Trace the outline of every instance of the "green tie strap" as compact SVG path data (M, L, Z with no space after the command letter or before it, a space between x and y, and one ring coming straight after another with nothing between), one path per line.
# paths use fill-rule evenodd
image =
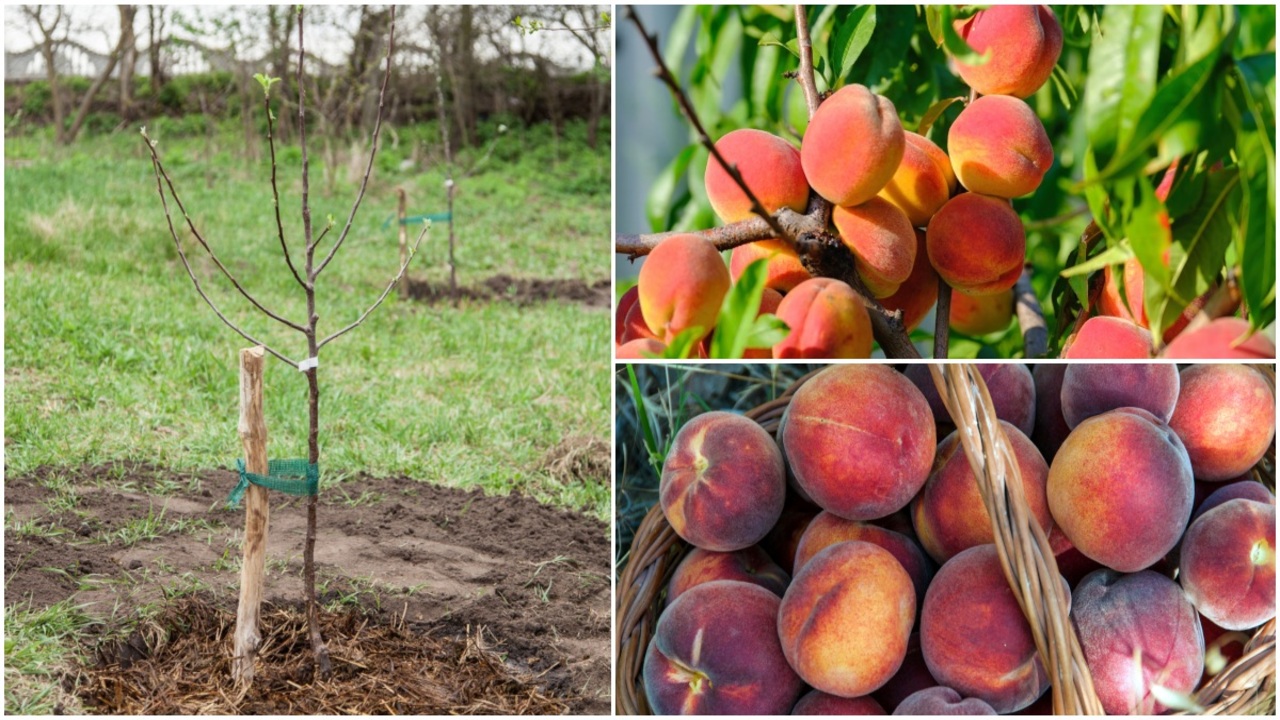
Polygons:
M244 460L238 457L236 464L239 474L239 481L228 497L228 507L238 507L245 492L250 484L295 496L313 496L318 494L319 480L318 466L303 459L292 459L270 460L268 464L268 475L263 475L247 472Z

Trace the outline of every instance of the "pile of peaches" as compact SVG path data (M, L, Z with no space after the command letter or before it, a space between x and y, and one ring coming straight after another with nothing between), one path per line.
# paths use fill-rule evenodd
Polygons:
M1054 161L1053 147L1038 116L1024 100L1047 82L1062 50L1063 34L1057 18L1047 6L993 6L955 23L956 31L987 61L973 66L954 58L953 70L976 93L950 125L945 151L924 135L905 131L892 102L857 84L841 87L823 101L805 129L798 151L787 139L756 129L734 129L715 143L725 162L735 167L767 214L786 208L805 214L813 192L831 204L830 228L853 254L861 285L889 311L900 311L908 332L918 326L938 299L940 276L951 289L949 322L954 329L976 337L1008 328L1013 313L1013 287L1022 274L1026 253L1026 231L1010 200L1035 192ZM865 301L849 284L832 278L811 277L790 242L778 237L734 247L728 264L709 242L691 233L666 237L646 258L635 287L621 298L616 314L617 358L637 359L662 353L682 332L694 332L705 341L694 352L705 356L727 293L752 261L767 262L767 287L758 312L775 314L790 328L785 340L747 355L756 358L866 358L872 351L872 328ZM1124 268L1126 298L1108 269L1108 305L1092 311L1108 320L1092 323L1071 339L1073 357L1152 357L1154 346L1142 314L1142 270L1135 259ZM715 158L709 161L704 179L706 195L719 220L727 225L753 217L751 200ZM1229 357L1249 326L1238 318L1221 323L1201 338L1180 340L1177 357ZM1260 348L1244 347L1245 357L1274 357L1274 347L1259 335ZM1169 171L1160 190L1166 195L1176 172Z
M1049 681L1030 628L1001 569L989 519L965 452L926 366L859 365L828 366L796 390L774 437L750 419L729 412L710 411L690 419L674 437L660 477L660 505L671 526L692 547L675 570L643 666L643 686L657 714L1051 714ZM1094 685L1108 714L1154 714L1180 703L1243 647L1244 634L1275 617L1275 500L1250 472L1274 444L1275 393L1264 375L1244 365L1047 365L989 364L979 366L1019 470L1027 506L1051 545Z

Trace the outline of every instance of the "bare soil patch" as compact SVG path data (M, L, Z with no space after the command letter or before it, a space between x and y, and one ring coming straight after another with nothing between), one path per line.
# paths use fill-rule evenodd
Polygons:
M571 302L590 307L609 308L611 304L611 282L607 279L591 282L569 279L524 278L500 274L488 278L476 285L457 287L457 295L460 300L510 302L520 306L556 301ZM406 277L403 281L409 298L431 304L453 301L453 294L447 282L434 283L430 281Z
M322 492L317 560L325 625L334 653L353 662L335 662L335 676L322 681L310 677L310 651L292 625L301 622L301 555L306 516L303 501L273 493L263 633L277 639L260 655L256 688L243 699L229 698L226 667L233 624L243 511L223 506L236 477L226 470L178 473L145 465L43 469L24 477L6 478L6 512L35 531L5 534L5 602L46 606L71 597L102 621L85 640L96 663L67 675L66 685L93 712L171 714L193 712L250 713L555 713L607 714L610 710L610 561L607 528L595 518L546 506L519 494L502 497L424 484L410 479L357 476ZM41 482L53 473L67 477L79 498L68 511ZM152 526L155 536L131 540L144 523Z

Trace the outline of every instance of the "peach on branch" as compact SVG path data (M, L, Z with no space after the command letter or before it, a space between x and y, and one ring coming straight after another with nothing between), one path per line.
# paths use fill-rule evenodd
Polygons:
M894 294L881 300L882 306L888 311L902 310L902 321L908 332L915 329L926 316L937 301L938 293L938 278L928 258L925 232L916 228L916 255L911 273Z
M1053 163L1053 149L1042 123L1031 108L1021 99L1000 95L986 95L974 100L959 114L949 130L948 149L955 174L960 183L969 191L1009 199L1033 193Z
M780 359L868 358L871 352L872 334L870 318L862 300L847 283L828 278L812 278L801 283L783 297L775 314L791 329L785 339L773 347L773 358Z
M1243 630L1256 627L1276 616L1275 585L1275 543L1276 513L1274 504L1240 498L1230 500L1207 511L1191 524L1182 543L1179 578L1192 604L1209 620L1227 630Z
M1057 525L1080 552L1114 570L1129 572L1145 569L1163 558L1178 542L1187 525L1191 513L1194 488L1190 461L1183 443L1167 425L1147 411L1136 408L1121 408L1085 420L1075 427L1054 458L1049 470L1047 493L1050 511Z
M620 345L626 342L624 335L626 319L628 314L633 307L638 307L638 286L633 286L626 291L619 299L615 312L615 326L614 330L615 338L615 345Z
M1158 714L1165 710L1150 690L1156 684L1177 693L1190 694L1203 674L1204 644L1199 616L1176 583L1152 571L1124 574L1109 570L1099 570L1084 578L1073 592L1071 615L1099 698L1107 714Z
M1063 416L1067 424L1073 428L1085 419L1121 407L1137 407L1148 411L1167 424L1170 420L1179 397L1180 380L1177 366L1166 363L1072 363L1067 365L1063 379L1060 399Z
M993 294L1010 290L1021 274L1025 257L1025 233L1021 220L1006 199L969 192L953 197L932 218L927 229L927 250L930 261L937 272L954 289L970 295Z
M779 435L781 443L787 450L790 469L798 485L822 508L849 520L866 520L884 517L904 507L923 485L933 460L937 434L928 404L917 388L901 374L883 364L834 365L821 371L798 389L787 408Z
M785 140L768 132L752 129L739 129L726 133L714 145L728 163L736 167L744 182L761 203L766 212L773 213L784 207L803 214L808 203L809 189L801 164L799 152ZM731 223L753 217L751 201L739 185L715 158L711 157L708 162L704 178L708 200L722 222Z
M620 360L625 359L649 359L653 356L660 356L666 351L666 346L662 343L651 338L639 338L634 340L630 340L618 346L616 352L616 358Z
M1014 712L1030 705L1049 687L1050 681L1036 649L1030 627L1004 575L995 546L990 544L972 547L952 557L939 570L925 597L921 621L921 641L924 658L932 675L943 685L952 688L962 696L981 699L1001 714Z
M704 337L714 327L724 298L730 288L730 275L722 257L709 242L695 235L684 234L666 238L649 254L640 270L638 279L639 303L645 323L661 340L668 342L681 332L693 327L702 328Z
M736 283L749 264L759 259L767 260L766 287L785 293L812 276L803 266L795 250L787 241L780 239L770 239L750 243L736 247L731 251L729 268L732 281Z
M1277 356L1274 342L1261 332L1252 332L1247 321L1240 318L1222 317L1211 321L1208 325L1188 332L1184 331L1170 342L1161 354L1163 358L1188 359L1273 359Z
M780 598L760 586L731 580L717 580L691 588L667 608L660 617L646 653L642 673L644 689L650 705L657 714L777 715L789 713L804 686L784 657L777 632Z
M985 63L971 65L956 61L956 71L968 86L983 95L1010 95L1023 99L1035 93L1049 78L1062 50L1063 36L1061 27L1052 10L1045 5L1011 5L989 7L968 18L955 21L955 29L976 53L988 55Z
M812 189L836 206L859 205L874 197L890 181L902 160L906 143L904 132L892 102L861 85L853 84L841 88L824 101L810 120L802 142L801 158L805 176Z
M891 203L877 197L855 207L835 207L832 213L832 220L844 243L854 253L857 270L867 288L878 298L891 296L912 273L917 247L915 233L905 214Z
M968 335L979 336L1007 329L1013 316L1014 300L1012 290L984 296L972 296L952 290L950 303L949 320L951 328Z
M661 507L673 529L687 542L704 549L729 552L748 547L762 540L780 517L784 504L786 487L782 456L772 437L757 422L729 412L711 411L697 416L687 422L676 435L664 462L659 489Z
M1152 357L1154 351L1151 333L1146 329L1130 321L1108 316L1096 316L1088 319L1074 335L1069 338L1064 346L1062 357L1069 359L1146 359Z
M688 553L677 567L669 582L666 601L668 605L685 592L695 586L716 580L732 580L751 583L765 588L781 598L790 580L789 574L781 569L759 546L754 545L734 552L717 552L695 548Z
M883 686L902 665L916 611L916 596L909 576L892 554L875 544L851 540L828 547L799 569L782 601L778 616L778 633L787 661L806 682L818 690L843 697L861 697Z
M878 195L903 211L914 227L925 227L933 215L951 196L955 190L956 180L949 158L938 146L924 136L911 132L905 132L905 142L903 158L891 180Z
M1275 436L1275 397L1262 373L1243 365L1229 364L1191 365L1181 371L1182 390L1177 398L1170 425L1186 447L1195 477L1207 481L1229 480L1245 473L1263 457Z
M1107 266L1104 270L1104 284L1098 300L1098 312L1103 315L1111 316L1134 322L1144 328L1148 327L1144 304L1144 273L1138 258L1131 258L1123 263L1121 273L1117 273L1114 266ZM1123 299L1116 277L1122 275L1124 284Z

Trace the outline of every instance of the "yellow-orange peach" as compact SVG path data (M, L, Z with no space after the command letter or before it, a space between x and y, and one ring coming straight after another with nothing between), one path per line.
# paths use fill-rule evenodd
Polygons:
M832 220L844 243L854 253L857 270L867 288L878 298L889 297L910 275L914 265L917 246L914 230L905 214L891 203L877 197L855 207L835 207L832 214Z
M903 158L905 142L904 132L892 102L861 85L853 84L841 88L823 102L810 121L802 141L801 158L805 176L812 189L835 205L851 206L863 203L875 196L892 178Z
M803 267L795 250L786 240L772 239L754 242L734 248L730 256L730 275L733 282L737 282L748 265L758 259L767 260L766 286L784 293L789 291L801 282L811 277L808 271Z
M1021 221L1006 199L970 192L960 194L949 201L934 215L927 229L927 249L930 261L937 272L952 288L969 295L988 295L1010 290L1021 275L1026 251L1025 232Z
M938 278L928 258L925 235L922 230L916 229L916 256L911 273L894 294L881 300L882 306L891 311L902 310L902 320L908 331L914 330L923 320L937 301L938 293Z
M1113 316L1134 322L1144 328L1149 328L1144 305L1144 271L1136 257L1122 263L1122 272L1117 273L1114 266L1107 266L1104 270L1104 284L1098 300L1098 312L1103 315ZM1117 275L1122 275L1124 286L1123 300L1117 279Z
M696 416L680 428L664 461L659 488L659 497L664 514L677 534L696 547L723 552L739 550L760 542L780 517L785 499L786 482L781 453L772 437L754 421L729 412L713 411Z
M940 684L955 690L963 696L981 699L999 713L1012 713L1031 704L1049 687L1049 679L1036 648L1030 627L1005 577L994 545L979 545L957 554L940 568L924 599L920 631L923 656L930 672Z
M843 697L861 697L883 686L902 665L916 611L916 599L911 580L899 562L885 549L867 542L849 541L831 546L816 555L798 571L779 608L778 633L787 661L812 688Z
M789 403L779 435L781 444L787 449L801 449L805 452L788 452L789 467L798 485L822 508L849 520L868 520L884 517L906 506L926 481L936 449L936 430L928 403L910 380L886 365L846 364L825 368L799 388Z
M1142 409L1124 407L1088 418L1074 428L1051 463L1046 489L1050 511L1055 522L1074 546L1090 558L1116 571L1132 572L1152 566L1176 546L1190 518L1194 491L1190 459L1180 438L1158 418Z
M956 70L965 83L982 95L1009 95L1025 98L1035 93L1049 78L1061 52L1063 40L1062 29L1051 9L1042 5L1010 5L991 7L980 11L971 17L954 23L957 32L977 54L987 54L987 62L970 66L956 59Z
M868 358L871 352L872 333L869 315L862 300L847 283L828 278L813 278L803 282L786 295L775 313L790 329L786 338L772 348L773 358L780 359Z
M1247 366L1232 364L1189 366L1180 372L1181 390L1176 396L1170 426L1186 447L1195 478L1207 481L1223 481L1238 477L1257 464L1271 445L1275 435L1275 399L1271 388L1262 374Z
M762 587L733 580L716 580L689 589L660 615L644 660L642 675L646 698L656 714L774 715L788 713L802 692L804 684L788 664L782 652L777 631L780 598Z
M893 204L904 212L913 226L925 227L932 216L951 196L955 189L956 179L948 156L935 144L924 136L908 131L905 135L905 144L903 158L897 170L887 185L880 191L879 196Z
M668 342L681 332L694 327L701 328L703 337L712 330L731 282L728 270L721 256L709 242L695 235L685 234L666 238L649 255L640 269L638 281L639 304L646 324L661 340Z
M728 163L734 166L767 212L772 213L784 207L803 213L807 206L809 191L798 151L784 139L770 133L753 129L739 129L727 133L715 143L716 148ZM750 199L713 156L708 162L704 178L708 200L722 222L731 223L753 216Z
M847 520L824 510L815 517L802 536L795 555L795 568L798 573L816 554L837 543L857 540L872 543L890 552L909 574L918 597L922 597L932 577L932 569L922 550L914 541L904 535L870 523Z
M970 103L953 122L948 135L948 151L957 180L969 191L1005 198L1015 198L1034 192L1053 163L1053 149L1043 125L1032 109L1021 99L1000 95L985 95Z
M951 329L973 336L984 335L1006 329L1013 316L1014 300L1012 290L984 296L972 296L952 290L949 319Z

